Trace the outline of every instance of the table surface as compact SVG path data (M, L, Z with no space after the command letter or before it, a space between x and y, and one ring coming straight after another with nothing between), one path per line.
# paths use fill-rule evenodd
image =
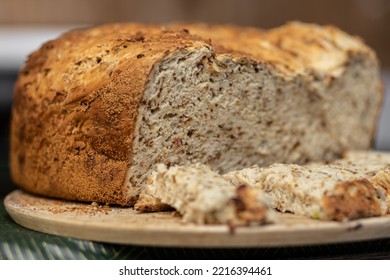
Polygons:
M230 249L207 249L156 247L121 245L87 241L50 235L26 229L14 223L5 210L3 202L4 197L0 197L0 259L64 259L71 260L94 259L92 260L144 259L148 260L155 259L390 259L390 239L383 239L358 242L312 246L282 247Z

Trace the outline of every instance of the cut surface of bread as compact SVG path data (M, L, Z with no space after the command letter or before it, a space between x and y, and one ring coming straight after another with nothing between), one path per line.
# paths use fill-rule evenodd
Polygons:
M166 205L175 208L183 217L183 221L199 224L222 224L239 225L262 224L272 221L272 216L271 211L266 204L262 201L260 189L250 189L244 185L236 186L226 180L220 175L204 165L184 166L175 166L168 168L164 165L160 164L155 172L148 178L148 182L138 201L134 207L141 211L151 211L160 210Z
M347 160L354 163L354 164L365 165L383 165L390 164L390 152L382 151L367 151L347 150L343 155L343 159Z
M115 24L73 31L45 44L38 50L30 55L21 72L15 88L11 130L11 163L12 175L16 183L26 190L37 194L67 199L133 206L146 183L146 179L156 163L189 165L199 162L210 166L218 172L224 173L253 165L267 166L273 163L300 163L335 160L346 148L365 149L370 147L382 97L377 60L374 52L358 39L332 27L294 22L268 31L228 26L212 26L199 24L162 26L134 24Z
M389 213L390 201L390 160L384 156L380 157L367 153L356 153L353 157L360 157L360 161L352 161L348 159L337 160L329 164L310 164L306 166L301 166L293 164L275 164L265 168L260 168L256 166L246 169L230 172L223 177L234 184L245 184L250 187L262 190L270 206L283 212L290 212L296 214L324 220L335 220L339 221L383 215Z
M139 211L161 211L168 205L177 209L184 215L184 220L199 223L227 223L227 221L245 221L237 219L237 204L231 204L232 200L239 201L235 197L240 186L248 193L247 197L252 197L250 206L242 207L244 209L264 209L264 205L278 210L282 212L288 212L316 219L342 221L388 214L390 207L390 155L385 153L356 151L346 153L344 159L337 160L328 164L318 163L313 163L303 166L292 164L274 164L268 167L261 168L257 166L229 172L223 175L214 172L207 166L173 166L168 169L164 166L159 168L158 172L154 172L135 207ZM257 199L255 193L250 195L250 191L258 192ZM256 211L246 210L250 213L257 213Z

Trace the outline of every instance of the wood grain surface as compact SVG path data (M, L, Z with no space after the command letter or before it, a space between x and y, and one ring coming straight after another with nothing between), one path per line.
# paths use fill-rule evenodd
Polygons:
M234 228L233 232L227 225L196 225L183 223L179 217L170 212L148 213L139 213L131 208L120 208L64 201L39 197L18 190L9 194L5 199L4 203L7 211L15 222L27 228L46 233L95 241L100 241L112 243L157 246L219 248L248 247L248 248L327 244L354 241L369 240L390 237L390 216L356 220L344 223L319 221L290 214L279 214L280 218L279 223L263 226Z

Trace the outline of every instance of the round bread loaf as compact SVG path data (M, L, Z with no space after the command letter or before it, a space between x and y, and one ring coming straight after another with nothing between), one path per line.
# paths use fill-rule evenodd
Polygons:
M161 26L134 24L113 24L72 31L44 44L41 48L30 55L21 71L15 87L11 131L11 164L13 180L22 188L37 194L66 199L124 205L133 205L145 184L146 178L156 163L187 165L198 162L209 165L216 171L225 172L254 165L266 166L275 163L305 163L311 161L327 161L335 159L346 149L366 149L371 146L383 92L379 77L378 63L374 52L358 39L330 26L325 27L294 22L269 31L229 26L214 26L198 24Z

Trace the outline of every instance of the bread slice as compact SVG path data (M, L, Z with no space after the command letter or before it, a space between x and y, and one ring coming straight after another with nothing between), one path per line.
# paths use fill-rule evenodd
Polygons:
M265 168L259 168L255 166L250 168L227 173L223 177L236 185L243 184L263 191L265 199L269 202L270 206L283 212L288 212L324 220L335 220L340 221L388 214L390 207L390 160L385 160L385 155L378 161L375 156L369 154L364 158L360 152L361 161L352 161L348 159L339 160L327 165L323 164L312 164L305 166L301 166L293 164L275 164Z
M183 221L199 224L225 224L236 225L263 224L272 220L272 212L262 200L262 195L260 189L250 189L244 185L236 186L226 180L220 175L212 171L210 168L203 165L185 166L173 166L168 169L164 164L159 164L156 171L149 177L148 182L140 198L134 207L141 211L151 211L162 210L165 204L166 208L170 206L176 209L183 217Z
M356 165L385 165L390 164L390 152L376 151L366 151L358 150L360 151L354 150L348 150L343 153L343 159L344 159L355 164Z
M294 22L268 31L227 26L188 25L159 26L135 24L116 24L72 31L55 40L48 42L30 56L21 71L15 87L11 131L11 168L14 181L24 189L37 194L67 199L125 205L133 205L144 187L147 177L156 163L189 165L198 162L209 165L215 170L223 173L253 165L267 166L275 162L300 163L336 159L346 148L365 149L370 147L382 98L377 59L373 51L357 38L348 35L334 27Z
M242 219L236 207L238 200L247 213L255 213L259 215L251 219L260 223L267 221L265 213L271 213L270 210L265 211L268 205L283 212L288 212L323 220L332 220L341 221L389 214L390 204L390 155L386 153L355 151L346 153L344 159L337 160L329 164L314 163L304 166L292 164L275 164L265 168L254 166L220 175L205 166L175 166L167 169L165 165L160 165L158 171L153 174L135 207L139 211L159 211L171 206L179 210L184 216L184 220L199 223L226 223L231 220L238 224L248 223L248 220ZM237 190L245 191L251 199L243 200Z

